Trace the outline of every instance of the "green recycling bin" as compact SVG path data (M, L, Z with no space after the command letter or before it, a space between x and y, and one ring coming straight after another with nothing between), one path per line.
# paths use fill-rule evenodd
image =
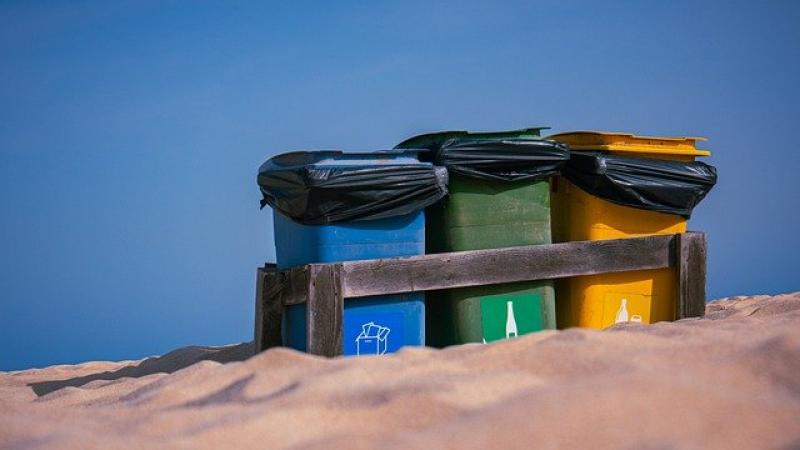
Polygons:
M449 174L449 198L427 209L426 238L426 253L487 249L551 243L550 198L549 176L556 174L570 156L566 145L540 139L540 127L520 130L490 133L471 133L463 131L450 131L416 136L400 143L397 148L421 148L431 150L428 156L435 164L447 167ZM426 327L429 345L437 347L473 342L490 342L556 327L553 283L549 281L535 281L428 292Z

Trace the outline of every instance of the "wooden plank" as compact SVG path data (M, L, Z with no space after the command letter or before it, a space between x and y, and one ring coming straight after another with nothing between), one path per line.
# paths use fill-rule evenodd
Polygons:
M284 277L282 281L283 285L283 289L281 292L281 301L287 306L305 303L307 298L307 292L309 284L309 272L311 265L305 265L288 269L283 271Z
M284 274L272 268L266 271L264 284L265 288L265 298L263 304L263 326L261 345L261 349L264 350L274 347L281 346L282 342L281 331L284 309L282 294L285 291L284 286Z
M707 246L705 234L696 232L689 232L676 236L676 254L677 286L676 319L704 316L706 299L706 272Z
M427 255L411 257L347 262L342 263L343 295L348 298L384 294L390 294L546 279L551 279L594 274L663 268L673 266L675 259L674 235L601 241L586 241ZM298 297L297 293L286 296L294 300Z
M278 294L281 290L282 286L281 280L282 274L276 270L275 264L267 264L256 272L256 294L254 336L254 352L256 353L281 344L280 331L283 309L283 304Z
M264 290L265 278L266 274L264 268L258 268L256 274L255 314L254 327L254 338L253 347L256 354L260 352L264 349L263 344L264 316L264 301L265 303Z
M307 299L307 352L316 355L330 357L341 355L343 351L342 341L344 300L341 281L341 264L313 264L308 266Z

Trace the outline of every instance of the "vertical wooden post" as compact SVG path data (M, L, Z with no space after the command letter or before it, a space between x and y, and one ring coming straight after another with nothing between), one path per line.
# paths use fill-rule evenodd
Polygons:
M266 273L263 268L258 268L256 274L255 297L255 309L254 332L254 339L253 344L254 350L254 354L257 354L263 350L264 312L264 304L265 300L264 295L264 288Z
M284 288L282 273L277 271L274 264L266 264L264 268L258 268L256 279L256 305L255 310L256 314L254 336L254 352L258 353L269 348L281 345L281 328L283 313L283 299L281 294Z
M273 266L271 270L267 270L267 275L265 279L265 297L263 315L264 324L262 338L262 349L264 350L282 345L282 324L284 312L284 293L286 289L286 282L284 272L279 271Z
M343 316L344 302L341 281L341 264L313 264L308 266L307 302L307 353L321 356L332 357L341 355L343 351Z
M676 249L677 289L676 319L704 316L706 297L706 268L707 250L706 241L704 233L689 232L676 235Z

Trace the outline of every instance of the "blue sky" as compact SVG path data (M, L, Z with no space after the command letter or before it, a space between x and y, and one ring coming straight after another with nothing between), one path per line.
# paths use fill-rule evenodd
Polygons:
M259 211L255 172L265 158L285 150L331 148L362 150L386 148L415 133L444 129L489 130L549 124L554 130L605 129L649 134L706 136L721 181L695 212L690 227L709 232L709 297L800 290L797 173L800 169L796 140L800 106L800 5L796 2L427 2L337 2L335 9L322 2L19 2L0 3L0 368L5 370L97 359L133 359L191 344L224 344L252 339L254 267L274 258L270 211Z

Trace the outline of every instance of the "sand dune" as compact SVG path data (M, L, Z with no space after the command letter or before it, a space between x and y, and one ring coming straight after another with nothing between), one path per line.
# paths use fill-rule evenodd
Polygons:
M725 448L800 448L800 298L799 294L731 298L709 304L706 318L647 326L628 324L601 332L575 329L540 333L491 345L469 345L442 350L406 349L393 356L326 360L278 348L245 360L251 351L249 343L223 347L185 347L158 358L121 362L97 362L0 374L0 447L5 448L376 448Z

